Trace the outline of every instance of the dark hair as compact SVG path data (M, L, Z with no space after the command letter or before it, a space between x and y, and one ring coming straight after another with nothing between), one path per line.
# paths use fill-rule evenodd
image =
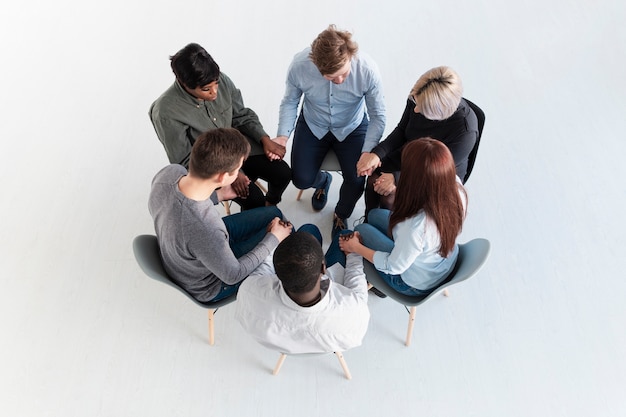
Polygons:
M276 273L284 288L287 292L296 293L303 293L312 290L321 276L324 263L324 255L320 243L314 236L307 232L300 231L291 234L279 244L274 253L273 257L273 261Z
M399 223L418 214L423 209L426 215L434 221L440 236L440 247L438 253L443 257L447 257L453 248L457 237L461 231L465 213L459 190L465 192L462 186L456 182L456 173L454 160L451 153L445 144L432 138L422 138L412 141L405 145L402 153L401 173L397 188L393 209L389 223L389 233Z
M190 89L194 89L200 86L204 86L218 80L220 74L220 70L218 65L204 48L195 43L190 43L180 50L174 55L170 57L171 63L171 67L178 81L182 84Z
M330 75L340 70L347 60L356 54L358 49L357 43L352 40L352 36L350 32L337 30L336 25L330 25L327 29L320 33L316 39L312 42L309 57L316 66L322 75Z
M209 178L216 174L224 172L232 172L237 168L242 158L246 158L250 150L250 145L246 138L237 130L232 128L219 128L210 130L199 135L192 147L189 164L189 171L191 175L205 179Z

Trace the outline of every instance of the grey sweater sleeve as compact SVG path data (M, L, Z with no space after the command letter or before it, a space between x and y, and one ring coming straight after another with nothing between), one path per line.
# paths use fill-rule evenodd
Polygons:
M263 239L253 250L237 259L229 246L228 237L226 230L222 223L221 227L213 225L212 227L201 230L195 229L197 232L191 237L189 249L204 266L213 274L223 282L230 285L238 283L248 276L254 269L258 267L277 246L279 242L277 237L268 232Z

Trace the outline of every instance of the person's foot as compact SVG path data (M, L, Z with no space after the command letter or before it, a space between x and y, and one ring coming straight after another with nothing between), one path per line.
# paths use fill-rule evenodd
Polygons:
M388 296L376 288L375 287L371 287L370 290L371 292L380 298L385 298Z
M326 176L326 180L324 184L321 188L316 189L312 197L312 206L313 210L317 211L321 211L325 206L327 202L329 189L332 181L332 175L327 172L323 172Z
M346 219L337 216L337 214L334 214L333 221L333 223L331 235L333 238L339 233L342 231L347 229L346 224Z

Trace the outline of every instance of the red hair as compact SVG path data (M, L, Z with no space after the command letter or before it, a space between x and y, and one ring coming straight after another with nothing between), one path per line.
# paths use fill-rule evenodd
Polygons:
M457 237L461 231L465 213L459 189L465 194L464 188L456 182L456 173L454 160L451 153L445 144L432 138L422 138L412 141L405 145L402 152L401 172L389 225L389 234L398 223L415 216L422 210L435 223L440 235L440 248L438 252L442 257L446 257L452 251Z

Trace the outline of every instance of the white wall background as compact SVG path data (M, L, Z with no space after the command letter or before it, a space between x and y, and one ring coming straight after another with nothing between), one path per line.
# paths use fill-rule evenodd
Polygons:
M0 95L0 175L3 183L0 223L0 332L0 410L4 416L133 415L316 415L335 416L392 414L510 416L626 415L625 231L626 187L620 174L626 149L626 76L626 15L623 1L413 1L184 1L61 1L4 2L0 7L1 90ZM361 48L377 60L383 76L388 110L388 133L399 120L407 93L419 75L435 65L450 65L462 75L466 96L484 108L488 119L476 169L469 183L470 213L462 238L488 237L494 246L490 262L478 277L454 291L454 296L419 307L415 346L406 349L400 342L406 319L403 309L390 300L370 299L373 318L364 346L346 354L355 380L343 381L330 361L287 362L279 378L268 374L276 355L250 343L225 307L217 316L218 344L210 349L204 342L205 314L181 297L147 280L136 267L129 245L134 235L153 231L146 204L151 176L168 162L146 114L150 103L173 82L168 57L190 41L202 44L242 90L247 105L255 110L269 132L275 133L285 74L290 59L330 23L352 31ZM295 190L291 187L281 208L295 223L314 221L329 230L332 207L322 214L313 213L306 203L294 203Z

